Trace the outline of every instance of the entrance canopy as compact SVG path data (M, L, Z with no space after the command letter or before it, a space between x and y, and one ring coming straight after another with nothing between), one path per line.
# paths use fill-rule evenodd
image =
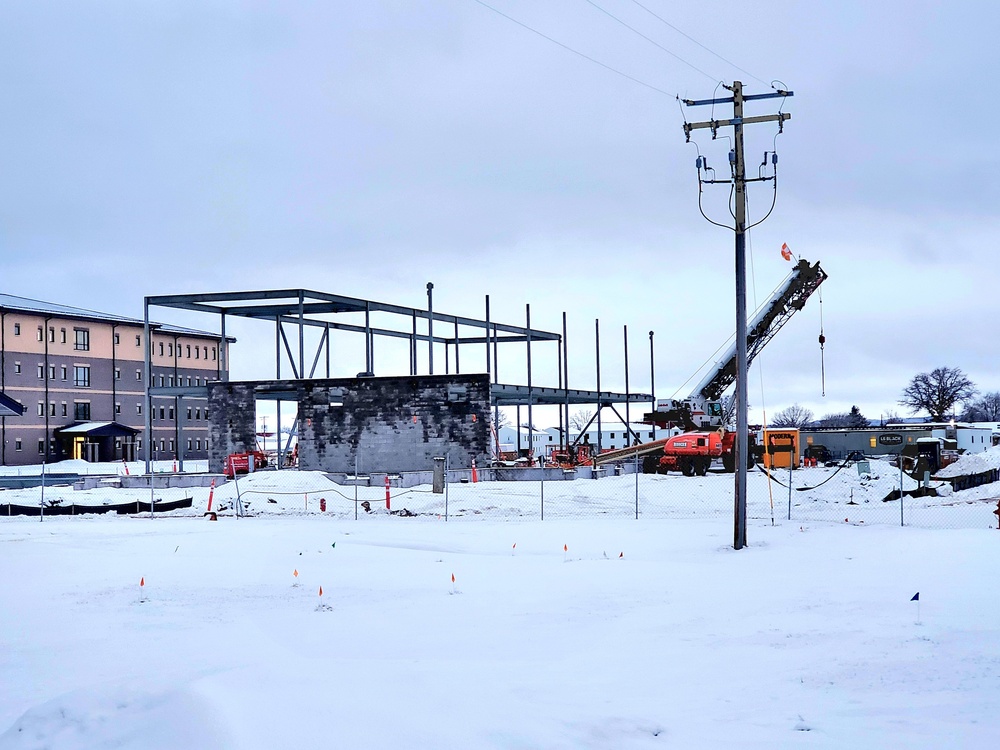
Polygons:
M97 438L102 437L131 437L136 435L141 431L116 422L87 422L56 429L55 432L62 436L73 436Z
M12 416L19 417L23 415L25 408L23 405L1 392L0 393L0 417L7 417Z

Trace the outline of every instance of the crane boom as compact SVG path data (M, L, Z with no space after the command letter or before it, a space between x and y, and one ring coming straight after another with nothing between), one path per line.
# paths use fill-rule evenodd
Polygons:
M657 411L644 416L644 422L660 425L678 424L689 430L723 426L726 420L720 400L724 392L736 381L736 342L734 341L720 359L699 383L688 398L682 400L668 399L657 402ZM748 322L747 345L747 359L748 365L794 314L802 309L808 299L828 277L818 263L810 265L809 261L800 259L784 281Z
M808 299L826 279L827 275L818 262L812 265L805 259L800 259L782 284L758 310L748 325L747 344L747 360L748 366L755 357L794 314L802 309ZM731 384L735 383L737 366L736 357L736 342L734 341L725 354L693 391L690 398L717 401Z

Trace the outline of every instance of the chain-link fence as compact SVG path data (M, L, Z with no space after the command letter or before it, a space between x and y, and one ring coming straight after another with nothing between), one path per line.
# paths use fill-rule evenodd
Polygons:
M674 519L734 517L735 476L716 461L704 475L643 473L641 455L599 468L502 468L442 467L436 482L433 470L409 474L330 475L300 470L258 471L214 486L117 488L114 478L83 491L67 484L0 490L0 517L46 508L50 515L108 512L155 516L156 512L198 516L209 514L240 516L320 515L353 521L389 515L447 521L594 518ZM1000 487L1000 451L994 449L965 470L958 464L932 478L913 479L887 457L835 463L831 465L767 471L760 464L747 471L747 517L750 523L821 521L862 525L885 524L939 528L997 528Z

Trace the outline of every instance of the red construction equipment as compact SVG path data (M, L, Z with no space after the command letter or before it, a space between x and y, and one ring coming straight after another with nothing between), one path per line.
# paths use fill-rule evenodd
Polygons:
M239 474L246 474L256 470L267 466L267 457L263 452L254 450L250 452L229 454L226 460L224 474L227 478L232 479Z

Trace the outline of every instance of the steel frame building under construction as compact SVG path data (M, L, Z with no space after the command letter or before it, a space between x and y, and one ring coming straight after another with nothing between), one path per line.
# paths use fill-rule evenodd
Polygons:
M565 312L560 333L531 328L529 304L525 309L525 326L492 321L488 294L485 299L485 317L480 319L433 311L433 283L427 283L427 308L421 309L305 289L293 289L148 296L144 302L144 325L150 326L150 307L169 307L217 316L219 341L227 339L227 322L237 317L271 323L274 328L274 381L230 382L228 363L221 363L222 381L195 387L152 387L150 377L150 352L146 351L147 399L167 396L210 399L212 430L211 468L218 471L226 450L253 448L254 425L247 422L248 400L276 400L279 414L282 401L309 402L296 418L308 413L309 424L297 424L302 468L345 470L350 450L330 454L328 446L304 445L311 440L353 444L346 447L356 451L360 443L381 432L380 450L388 470L407 464L404 456L394 456L393 450L412 453L421 439L428 450L450 450L458 419L477 425L473 433L464 432L466 444L457 459L489 457L490 434L486 424L501 406L527 407L530 424L534 405L557 406L561 427L568 424L571 405L596 405L598 421L603 407L610 407L627 424L614 406L652 403L652 394L628 392L627 333L626 338L626 393L600 391L599 324L597 328L597 390L569 389ZM356 378L331 378L331 333L338 330L364 336L364 362ZM409 372L374 377L375 345L378 337L409 341ZM501 343L505 352L513 345L523 345L527 363L525 384L501 384L498 377ZM532 366L533 346L556 344L558 360L558 383L543 385L534 382ZM471 344L485 347L484 368L462 376L461 352ZM444 345L445 374L435 373L435 345ZM307 353L307 330L319 335L315 348ZM421 373L420 350L425 345L426 371ZM351 408L362 409L364 425L352 415ZM451 412L441 413L441 403L455 404ZM391 399L389 403L377 403L379 392ZM472 410L466 402L471 394L476 394ZM652 375L652 335L650 331L650 371ZM419 436L409 426L421 423ZM147 415L146 432L149 436L152 423ZM564 444L569 430L561 429Z

